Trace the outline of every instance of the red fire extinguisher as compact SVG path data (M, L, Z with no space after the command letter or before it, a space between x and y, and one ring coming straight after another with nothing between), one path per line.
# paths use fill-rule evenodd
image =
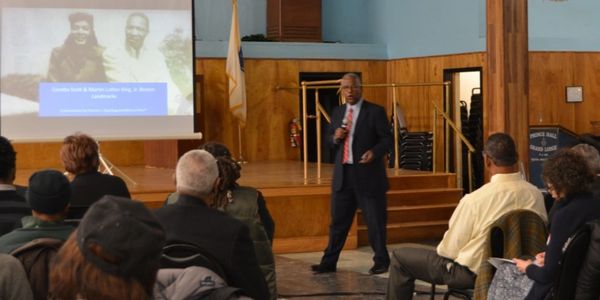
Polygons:
M302 139L301 134L302 128L298 119L294 118L290 121L289 126L289 131L290 143L291 147L297 148L302 146Z

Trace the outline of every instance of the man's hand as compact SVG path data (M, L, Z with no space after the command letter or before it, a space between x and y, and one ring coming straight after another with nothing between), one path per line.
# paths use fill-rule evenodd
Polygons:
M342 128L337 128L334 133L334 140L336 141L340 141L344 140L347 136L348 132L346 129Z
M367 150L361 157L361 161L360 159L359 163L369 163L374 160L374 155L372 151L371 150Z
M526 269L532 262L531 260L523 260L515 258L513 258L514 263L515 261L516 266L520 272L525 273Z

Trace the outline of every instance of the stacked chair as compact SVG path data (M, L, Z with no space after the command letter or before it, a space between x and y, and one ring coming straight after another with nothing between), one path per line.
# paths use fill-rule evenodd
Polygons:
M433 136L431 132L402 132L400 135L400 151L399 164L401 168L406 169L428 171L432 171L432 150L433 142L432 140Z

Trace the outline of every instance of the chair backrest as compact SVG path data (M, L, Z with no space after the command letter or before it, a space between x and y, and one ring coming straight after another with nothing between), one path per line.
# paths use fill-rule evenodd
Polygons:
M550 299L561 300L573 299L575 292L576 285L581 266L586 255L589 246L591 230L589 226L585 225L572 235L565 243L563 247L562 256L558 266L557 273L550 294Z
M56 255L63 242L62 240L50 238L40 238L31 241L20 247L12 251L11 254L19 260L23 265L32 289L34 295L34 299L48 299L48 283L49 265L51 261Z
M500 217L491 225L488 238L488 245L484 252L483 263L482 261L475 284L474 295L474 299L485 299L495 271L494 267L487 261L490 256L508 258L527 256L532 256L544 250L547 234L547 230L545 222L539 215L532 211L523 209L509 212Z
M590 243L580 271L576 286L575 295L574 299L581 300L585 299L588 300L594 299L595 300L600 299L600 224L600 220L596 220L587 224L590 228Z
M186 268L192 266L199 266L207 268L213 271L227 282L228 282L226 274L223 268L213 255L201 247L194 244L176 241L170 241L163 248L160 264L160 268Z
M21 227L21 215L3 214L5 215L0 215L0 235L3 235Z
M88 210L89 206L69 206L65 219L70 220L78 220L82 219L87 210Z

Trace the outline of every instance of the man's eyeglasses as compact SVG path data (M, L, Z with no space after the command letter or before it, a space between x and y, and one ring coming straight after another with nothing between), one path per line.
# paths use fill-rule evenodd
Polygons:
M354 86L341 86L340 89L343 90L357 90L361 89L361 86L356 86L352 85Z

